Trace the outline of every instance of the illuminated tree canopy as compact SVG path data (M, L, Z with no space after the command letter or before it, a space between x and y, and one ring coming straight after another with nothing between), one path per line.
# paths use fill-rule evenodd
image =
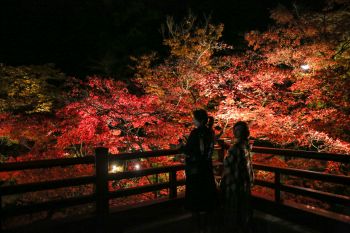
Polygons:
M51 65L34 66L21 66L17 67L7 66L3 64L0 64L0 78L1 76L0 85L0 112L11 112L15 114L21 113L25 113L29 114L34 113L43 113L52 112L56 106L55 105L59 99L61 88L66 76Z
M258 141L266 141L277 146L346 153L350 153L350 122L349 33L349 1L328 1L321 12L295 7L290 9L281 5L271 11L271 18L276 22L265 31L252 31L245 34L247 46L244 51L222 41L223 25L204 20L204 24L191 14L178 24L171 18L167 19L163 32L165 45L169 50L169 56L163 59L154 53L132 58L135 62L135 77L127 83L93 75L82 82L72 78L63 83L68 78L51 66L35 66L21 67L1 66L1 136L4 143L17 143L27 148L29 154L38 153L46 157L78 156L83 156L91 152L94 146L108 146L114 152L168 148L175 144L180 137L187 134L191 126L191 111L195 108L206 108L216 119L216 132L230 137L232 124L238 120L248 121L252 130L252 136Z

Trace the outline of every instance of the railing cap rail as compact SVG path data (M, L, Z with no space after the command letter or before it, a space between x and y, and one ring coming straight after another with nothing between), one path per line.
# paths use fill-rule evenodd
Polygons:
M252 151L252 152L259 153L263 153L277 155L296 157L302 158L313 159L332 161L346 163L350 163L350 155L346 154L340 154L324 152L309 151L303 150L299 150L285 149L275 148L263 147L253 146Z
M32 169L48 168L53 167L74 165L83 164L93 164L95 160L94 156L85 156L87 157L73 158L52 159L20 162L0 163L0 172L6 171L10 171ZM259 147L253 146L252 152L295 157L339 162L346 163L350 163L350 155L344 154L340 154L321 152L298 150L284 149L264 147ZM170 149L166 150L149 151L141 152L137 152L114 154L109 154L109 158L110 162L124 160L128 160L140 158L146 158L164 156L180 154L182 152L178 149Z
M82 164L92 164L96 161L94 156L86 156L84 157L70 158L50 159L38 160L28 161L18 162L0 163L0 172L7 171L23 170L30 169L50 168L53 167L66 166Z
M177 149L167 149L165 150L145 151L121 153L117 154L110 154L109 156L109 161L128 160L140 158L144 158L155 157L172 155L181 154L181 150Z
M319 172L305 170L301 169L289 168L285 168L263 164L253 163L253 167L256 169L261 170L272 172L277 172L282 174L296 176L305 178L309 178L326 181L338 183L342 184L346 184L350 185L350 176L339 175L323 173Z

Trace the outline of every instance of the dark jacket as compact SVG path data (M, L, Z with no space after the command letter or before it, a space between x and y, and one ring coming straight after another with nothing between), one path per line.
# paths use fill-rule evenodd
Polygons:
M186 156L186 164L185 168L186 174L186 186L185 207L190 210L195 211L204 211L213 209L215 206L217 201L216 192L216 187L213 172L212 159L212 155L214 147L214 131L204 126L192 130L186 144L182 149Z

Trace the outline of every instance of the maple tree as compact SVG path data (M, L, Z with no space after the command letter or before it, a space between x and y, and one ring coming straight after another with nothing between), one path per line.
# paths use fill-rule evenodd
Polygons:
M66 76L52 65L30 66L20 66L16 67L0 64L0 74L1 78L0 82L0 112L10 112L14 114L25 113L29 114L34 113L44 113L51 112L57 107L56 105L60 98L60 93Z
M161 107L160 111L167 115L166 122L170 125L176 125L177 128L181 129L182 135L188 134L192 126L191 112L197 108L207 108L208 104L210 100L209 96L201 94L201 89L203 86L203 82L214 69L214 63L212 59L215 52L230 47L220 41L223 29L223 25L213 25L208 18L202 23L194 16L190 14L180 22L176 24L172 17L167 19L166 27L163 27L164 40L163 44L169 48L170 56L159 64L157 54L154 53L133 59L136 61L134 82L142 88L146 94L156 95L161 103Z
M348 115L349 109L348 46L347 41L342 41L348 31L348 26L338 27L349 17L345 13L348 6L346 4L340 8L333 8L331 4L325 7L325 12L299 12L299 8L293 12L282 5L271 11L271 16L278 23L265 32L252 31L245 36L248 44L253 49L227 56L214 56L214 49L219 43L221 32L221 25L215 26L208 23L203 27L194 26L195 19L190 17L178 25L168 23L170 37L165 39L165 45L169 46L171 53L170 58L160 65L152 66L152 60L156 58L154 54L140 58L135 78L147 92L159 96L165 106L172 106L178 117L177 121L181 121L190 110L199 107L205 107L216 116L217 122L231 137L229 127L234 121L243 120L251 122L252 134L255 138L260 138L282 146L347 153L349 149L349 119ZM319 20L325 13L327 17L327 30L333 30L324 35L324 22ZM198 62L206 48L212 48L202 63ZM198 31L202 33L199 40L197 39ZM307 71L301 67L310 67ZM342 117L334 118L335 114ZM222 46L226 50L229 46Z
M251 122L252 135L257 139L261 138L280 146L343 153L350 153L349 134L349 106L350 100L348 91L350 87L349 66L349 24L349 17L347 13L349 9L349 1L343 1L329 1L322 12L304 12L300 9L291 10L281 6L271 12L271 17L277 21L276 25L264 32L253 31L246 35L246 40L253 50L237 56L226 57L229 68L222 72L217 72L213 77L212 84L216 83L221 87L212 89L211 96L220 95L225 98L219 106L218 117L227 122L241 120L245 120ZM266 161L260 155L255 161L282 166L348 175L349 167L344 164L333 162L324 163L310 159L286 159L282 158ZM337 194L346 195L350 192L348 187L328 184L321 182L299 179L287 178L284 183L332 192L343 190ZM285 198L292 198L294 201L326 207L324 203L317 202L309 199L289 195ZM273 174L259 171L256 177L269 180L273 179ZM256 187L256 192L266 195L272 192L262 188Z
M57 147L64 148L68 148L76 144L80 149L75 149L76 156L81 156L91 153L94 147L101 146L108 147L111 153L131 151L144 151L159 148L168 148L170 143L176 143L176 139L173 135L179 133L175 126L165 124L166 116L161 110L160 102L158 97L153 95L143 95L139 96L130 93L126 84L122 82L109 79L104 79L96 77L91 77L85 82L80 82L78 86L74 87L70 95L71 101L65 105L65 107L56 112L59 119L59 126L56 130L57 135Z
M253 136L258 137L265 137L270 141L284 145L293 145L297 148L303 146L313 149L349 153L349 94L348 90L350 86L348 55L349 51L347 35L349 27L341 23L349 18L346 12L349 7L348 3L343 3L342 7L333 8L332 5L327 5L323 12L294 12L281 6L272 11L272 17L277 21L277 25L264 32L253 31L245 35L249 45L254 49L237 56L230 56L225 58L228 65L224 72L218 72L212 75L212 80L208 80L205 85L214 87L210 94L214 96L221 96L225 98L219 105L218 117L224 120L235 120L242 119L252 122ZM321 21L322 17L325 17L325 22ZM305 66L309 70L302 70Z
M60 154L51 146L53 138L47 135L48 130L54 126L54 112L60 105L62 91L66 77L63 73L50 64L44 65L20 66L16 67L0 64L1 87L0 88L0 123L1 155L2 161L15 158L20 160L23 159L37 159L41 157L52 157L50 158L60 157Z
M163 27L164 40L163 44L169 47L171 56L181 59L185 59L188 64L202 66L206 67L210 66L212 56L215 51L222 49L225 45L219 41L222 36L223 28L223 24L215 25L210 22L210 17L205 19L204 23L200 23L198 18L189 13L189 15L183 19L180 23L176 23L172 17L168 17L166 21L166 30L164 26Z
M271 16L277 23L264 32L252 31L245 36L250 48L243 52L221 57L208 56L204 66L194 62L200 53L191 53L191 48L196 48L196 43L182 42L182 37L178 36L179 41L173 42L174 37L164 43L174 50L170 60L152 69L150 59L144 58L145 66L140 69L141 73L137 77L147 92L156 94L164 98L164 103L175 104L176 109L192 109L200 106L208 109L216 118L217 123L227 136L232 137L231 126L238 120L249 121L252 135L258 142L262 140L279 147L346 153L350 152L349 134L350 130L349 105L349 91L350 87L349 70L349 24L349 17L347 13L349 6L348 1L329 1L322 12L311 12L300 9L288 9L281 5L271 11ZM349 168L343 164L331 162L324 163L306 159L286 159L275 156L265 161L262 154L254 160L272 165L287 167L287 166L334 173L349 174ZM273 178L272 174L259 172L258 177L269 180ZM302 185L305 181L293 180L287 182ZM317 183L307 182L314 187L327 187ZM266 194L266 188L258 191ZM175 35L189 35L179 33ZM175 101L170 98L176 97Z
M56 147L64 150L67 155L72 156L85 156L93 153L96 147L101 146L109 148L109 153L116 154L122 152L145 151L168 148L172 144L178 144L178 139L183 133L182 128L176 126L179 124L169 124L168 115L164 112L158 97L154 95L139 95L131 94L126 84L122 82L109 79L103 79L99 77L91 77L85 82L78 82L79 85L73 85L72 91L68 93L71 101L56 113L60 123L57 128L53 133L58 134ZM133 170L178 163L173 158L165 156L161 157L144 159L138 159L128 162L123 162L117 166L122 166L124 170ZM153 183L163 179L167 179L165 175L161 175L154 177L144 177L113 182L111 189L118 189L138 185Z

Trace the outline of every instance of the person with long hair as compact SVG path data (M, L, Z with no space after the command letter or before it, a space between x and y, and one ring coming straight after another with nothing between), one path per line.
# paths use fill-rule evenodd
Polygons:
M221 187L223 211L224 232L251 232L251 225L252 211L250 199L251 189L254 180L249 141L249 136L250 134L248 126L246 122L239 121L233 126L234 142L227 154L224 160L224 166L223 177L221 181Z
M188 137L186 145L182 145L182 150L186 156L185 165L186 179L185 208L193 213L193 217L196 219L198 232L205 232L208 228L208 213L212 212L217 206L217 191L213 171L212 156L214 148L214 144L215 136L212 128L213 118L210 118L205 110L201 109L193 111L193 122L195 126Z

